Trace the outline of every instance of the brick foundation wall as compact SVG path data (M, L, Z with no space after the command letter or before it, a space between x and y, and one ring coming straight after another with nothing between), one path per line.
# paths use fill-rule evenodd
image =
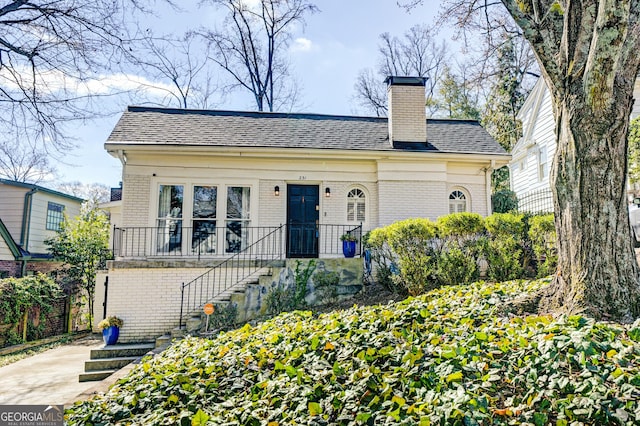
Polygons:
M10 261L2 260L0 263L0 276L17 277L20 275L21 267L21 262L15 261Z
M174 328L178 326L181 301L181 283L190 281L205 272L208 268L120 268L108 270L109 275L107 298L107 316L118 316L125 322L120 331L119 342L129 342L150 341L161 335L167 334ZM94 322L94 331L98 331L96 324L102 319L104 294L104 272L96 283L95 295L94 316L98 320Z

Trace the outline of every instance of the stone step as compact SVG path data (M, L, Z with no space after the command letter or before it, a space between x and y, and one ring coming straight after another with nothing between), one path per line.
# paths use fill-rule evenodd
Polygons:
M111 375L118 370L112 369L110 370L100 370L83 373L79 374L79 382L99 381L103 380Z
M157 337L155 341L155 348L163 347L168 346L171 342L172 338L171 334L168 334Z
M129 357L105 358L97 359L93 359L85 362L85 372L100 371L104 370L119 369L125 366L138 359L138 356L133 356Z
M141 343L139 344L122 344L108 345L98 349L91 350L90 357L92 360L108 358L127 357L138 357L143 356L156 347L154 343Z

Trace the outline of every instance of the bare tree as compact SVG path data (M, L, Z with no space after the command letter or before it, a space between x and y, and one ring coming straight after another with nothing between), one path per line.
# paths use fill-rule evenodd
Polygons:
M107 202L110 200L110 187L101 183L93 183L87 184L76 181L66 182L60 183L55 187L58 191L84 199L91 203L91 205L97 205L98 203Z
M147 72L150 81L139 82L138 98L143 97L142 103L151 103L167 106L175 105L179 108L198 108L205 109L210 107L213 96L222 92L208 60L209 53L207 45L201 45L201 39L192 34L188 34L178 38L170 36L155 37L151 31L147 31L147 35L132 47L133 63Z
M105 71L120 60L123 45L127 42L126 30L131 13L125 11L140 10L145 0L95 0L91 1L61 0L35 1L15 0L2 2L0 9L0 128L3 133L15 133L16 128L26 136L55 145L59 148L71 145L63 136L65 123L71 120L83 119L99 110L91 107L91 99L98 95L88 84L96 82L96 71Z
M0 142L0 177L19 182L35 184L41 183L54 177L56 173L56 169L50 164L48 154L41 149L28 143L21 142L17 139L13 139Z
M233 79L232 88L244 88L253 95L258 110L274 111L296 102L297 86L290 75L289 63L285 55L291 40L291 31L295 25L303 25L305 16L318 10L316 6L305 0L259 0L255 6L245 0L203 0L219 6L227 11L223 29L203 30L199 33L208 41L211 51L210 59L221 67Z
M614 2L586 2L562 0L503 0L489 4L486 0L446 0L447 12L460 28L469 23L480 23L485 34L497 28L503 28L505 11L511 16L533 49L540 65L543 77L551 93L558 144L551 172L551 179L558 241L559 265L551 285L538 295L539 307L544 310L573 313L585 312L596 317L629 320L640 315L640 273L631 242L625 186L627 166L627 134L633 99L633 88L640 66L640 3L636 0L622 0Z
M435 37L431 28L423 25L417 25L410 28L401 39L384 32L380 35L379 54L379 62L377 70L365 69L359 72L355 86L357 100L364 109L380 116L386 115L387 109L387 98L384 81L387 76L410 76L427 77L426 89L427 105L434 105L430 101L436 94L436 88L442 77L442 73L447 62L446 45L443 41L438 42Z

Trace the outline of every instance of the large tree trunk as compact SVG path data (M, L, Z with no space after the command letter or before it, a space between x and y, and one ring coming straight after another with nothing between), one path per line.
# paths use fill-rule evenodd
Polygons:
M562 91L552 90L556 120L557 150L551 174L556 226L558 233L559 268L551 286L544 291L540 307L544 310L571 313L583 312L597 318L624 320L628 321L640 314L639 271L631 239L626 191L626 159L629 116L633 102L632 94L634 77L630 78L625 85L614 84L613 101L603 105L593 98L593 93L586 93L583 80L563 87Z
M504 5L523 31L523 35L530 43L539 61L543 75L552 95L558 145L551 176L558 237L559 267L553 283L542 295L540 307L559 312L575 313L582 312L603 319L629 320L640 315L640 279L631 240L626 195L626 163L627 137L634 85L640 66L640 0L599 1L587 0L501 0Z

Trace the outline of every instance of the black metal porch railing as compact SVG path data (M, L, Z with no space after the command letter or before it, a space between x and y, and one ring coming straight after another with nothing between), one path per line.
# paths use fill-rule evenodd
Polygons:
M242 251L279 227L275 226L261 227L248 227L236 222L224 227L182 227L180 220L169 224L168 220L166 225L161 227L138 227L114 228L113 239L113 250L114 256L124 258L171 257L200 257L205 256L214 257L229 256Z
M179 323L180 327L184 326L183 316L197 312L206 303L210 302L216 297L228 291L258 274L260 270L273 264L274 261L282 260L292 254L291 246L294 245L291 229L294 225L282 225L265 234L258 240L249 245L188 283L182 283L181 290L181 306ZM352 225L316 225L316 252L326 255L342 253L342 242L339 238L345 234L353 235L357 240L356 254L362 256L362 224L356 226ZM306 253L294 253L300 257L311 257Z
M357 240L356 254L361 254L362 225L349 225L328 224L296 224L276 226L252 227L241 225L236 222L224 227L182 227L180 221L161 227L113 227L113 255L117 258L197 258L226 258L242 252L277 229L285 230L284 246L288 257L307 257L336 256L342 254L342 244L340 237L345 234L353 234Z
M182 283L181 292L180 327L184 326L183 319L183 314L190 314L194 312L212 299L255 275L255 274L275 261L283 259L285 254L284 245L285 234L284 230L285 226L281 225L241 251L217 265L188 283Z

